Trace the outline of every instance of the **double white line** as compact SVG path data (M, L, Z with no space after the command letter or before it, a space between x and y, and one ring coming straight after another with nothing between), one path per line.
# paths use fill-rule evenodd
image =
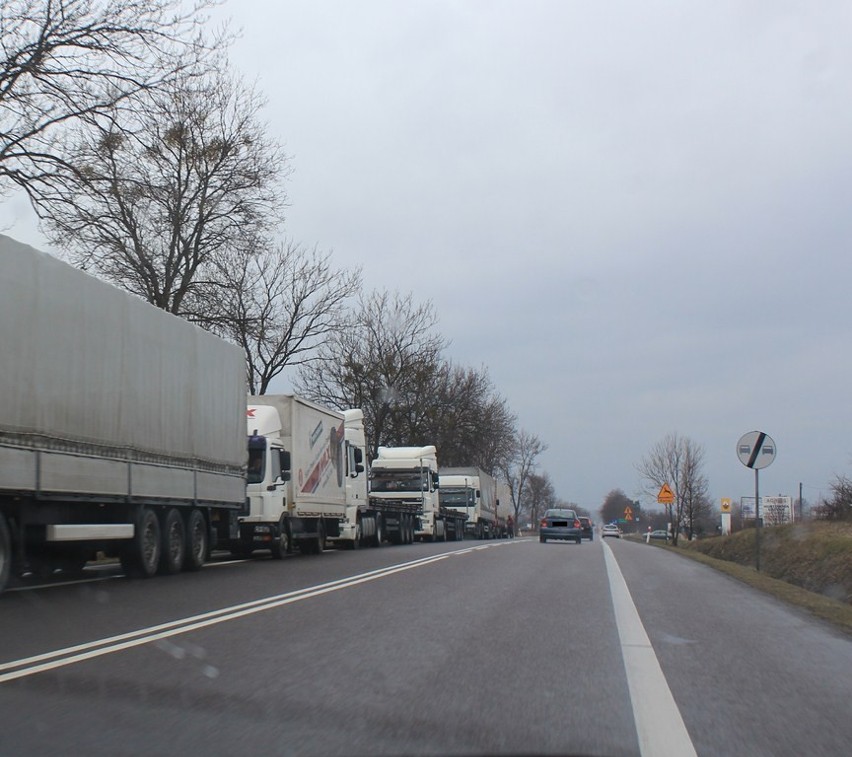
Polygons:
M461 553L461 551L440 554L371 571L326 583L225 608L54 651L0 664L0 683L7 682L164 639L265 611L424 566Z

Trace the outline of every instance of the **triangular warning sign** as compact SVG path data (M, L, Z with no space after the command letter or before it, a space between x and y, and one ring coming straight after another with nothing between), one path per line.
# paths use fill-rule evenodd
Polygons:
M672 504L675 499L674 495L671 489L667 483L664 483L659 491L657 499L658 503L667 504Z

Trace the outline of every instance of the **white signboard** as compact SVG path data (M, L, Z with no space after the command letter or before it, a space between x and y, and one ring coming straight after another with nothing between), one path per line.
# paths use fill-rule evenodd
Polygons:
M761 497L761 506L760 510L764 525L780 525L792 522L792 497L787 497L777 496L775 497Z
M774 497L760 497L760 513L764 525L779 525L793 522L792 498L785 496L776 496ZM754 497L741 497L741 514L744 519L755 519Z

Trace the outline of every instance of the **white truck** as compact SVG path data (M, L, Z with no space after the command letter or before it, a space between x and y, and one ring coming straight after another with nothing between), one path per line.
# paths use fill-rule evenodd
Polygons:
M240 517L240 538L232 551L242 555L250 554L254 549L270 549L274 557L280 558L295 547L306 553L319 553L324 551L329 542L347 538L347 490L357 491L353 478L364 480L363 464L355 461L355 453L345 438L345 417L343 413L326 408L294 395L264 395L250 397L246 414L248 441L247 513Z
M127 573L142 576L201 568L211 548L237 536L238 516L245 506L245 362L242 350L129 294L30 247L0 235L0 342L3 358L0 387L0 592L12 576L79 570L98 553L120 558Z
M347 548L356 548L360 546L379 546L387 540L395 544L413 543L419 525L424 499L420 491L415 497L382 491L373 496L369 493L367 476L357 475L365 470L365 462L367 455L363 413L360 409L344 410L346 449L349 460L347 482L346 497L347 501L346 518L340 528L340 536L333 541ZM448 528L441 527L443 532L455 539L455 532L452 525ZM387 488L381 482L378 489Z
M462 540L464 533L466 515L455 510L443 507L440 501L437 453L435 446L417 447L379 447L377 456L371 463L369 477L370 484L369 501L372 510L380 515L381 530L395 543L411 543L417 538L430 541L447 540Z
M497 490L495 480L486 472L476 467L449 467L440 469L441 502L446 506L466 515L465 534L478 539L496 538L501 535L498 522L497 503Z
M505 537L514 536L517 532L517 525L514 521L514 508L511 497L511 492L509 486L503 481L496 480L497 511L498 527L500 530L500 535ZM512 519L512 526L511 533L508 527L508 520L511 515Z

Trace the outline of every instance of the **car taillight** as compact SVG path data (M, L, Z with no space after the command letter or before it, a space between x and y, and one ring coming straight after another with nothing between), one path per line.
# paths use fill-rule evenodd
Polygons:
M580 528L581 526L581 524L579 520L575 520L574 523L574 527L576 528Z
M542 527L546 527L547 525L547 521L546 519L542 519L540 523L541 528Z

